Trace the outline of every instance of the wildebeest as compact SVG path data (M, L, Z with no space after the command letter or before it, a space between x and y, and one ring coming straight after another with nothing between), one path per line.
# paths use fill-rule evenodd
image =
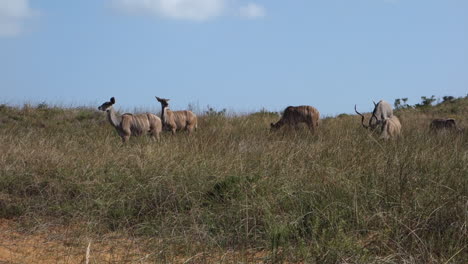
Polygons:
M176 131L179 130L186 129L190 135L194 129L197 129L197 116L193 112L188 110L178 111L170 111L168 101L171 99L160 98L156 96L157 101L161 103L162 110L161 113L161 117L165 131L166 130L172 131L172 134L175 135Z
M307 106L303 105L304 106L289 106L285 109L283 114L280 120L276 123L271 123L271 129L276 130L283 126L283 125L287 125L292 126L296 128L299 123L306 123L309 129L313 132L317 129L320 116L319 111L315 108L311 106Z
M451 118L447 119L435 119L431 121L430 128L432 131L436 131L444 129L452 131L462 131L462 129L457 126L456 121L455 119Z
M115 99L113 96L109 101L104 103L98 107L99 110L107 112L108 119L111 124L117 131L119 135L124 143L128 141L131 135L135 136L139 136L143 134L149 133L152 139L159 139L160 138L159 134L162 129L162 125L161 121L159 117L155 115L150 113L140 114L132 114L126 113L122 115L118 115L112 106L115 104Z
M377 126L381 125L381 137L386 139L395 137L401 134L401 124L398 118L393 115L393 110L390 104L382 100L377 103L377 105L374 101L374 109L370 118L367 126L364 122L365 117L357 111L357 107L355 104L355 112L361 116L361 123L364 128L374 130Z

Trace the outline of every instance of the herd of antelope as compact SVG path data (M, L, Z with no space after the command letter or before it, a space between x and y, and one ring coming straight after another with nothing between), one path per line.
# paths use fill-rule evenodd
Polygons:
M173 111L169 109L169 99L160 98L156 96L156 100L161 104L161 117L151 113L139 114L131 114L127 113L120 115L112 108L115 103L115 99L113 96L108 102L104 102L98 109L106 112L108 120L118 133L124 143L128 141L131 136L139 136L145 134L149 134L151 138L159 140L161 130L171 131L174 136L177 130L187 130L190 135L193 131L197 129L197 117L193 112L188 110L178 111ZM386 139L396 138L400 136L401 132L401 124L397 116L393 115L393 110L390 104L382 100L377 103L374 102L374 109L367 125L364 122L365 116L357 111L357 107L355 104L355 112L361 116L361 124L366 129L374 130L380 126L380 134L381 138ZM320 115L318 110L311 106L303 106L288 106L284 111L279 121L275 123L271 123L271 130L276 130L285 125L296 128L298 127L299 123L305 123L312 133L318 128ZM430 125L432 131L444 130L461 131L463 130L457 126L455 119L434 119Z

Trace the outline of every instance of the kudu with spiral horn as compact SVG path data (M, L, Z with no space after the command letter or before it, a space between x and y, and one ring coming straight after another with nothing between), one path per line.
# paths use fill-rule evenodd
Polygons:
M355 112L361 116L361 123L364 128L374 130L377 126L381 125L381 138L387 139L396 137L401 134L401 124L398 117L393 115L393 110L389 104L381 99L377 105L374 101L374 109L371 117L369 121L368 125L365 125L364 120L365 116L357 111L357 107L355 104Z

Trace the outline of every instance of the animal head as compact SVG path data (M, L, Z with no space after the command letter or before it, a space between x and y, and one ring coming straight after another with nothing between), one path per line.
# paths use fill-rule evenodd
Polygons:
M270 130L273 131L277 130L280 126L279 123L271 123L270 126Z
M368 127L372 130L373 130L380 124L382 120L379 120L377 117L377 115L380 109L379 108L380 101L379 103L375 103L373 100L374 108L374 110L373 110L371 118L369 119L369 123Z
M379 121L376 116L375 113L375 108L374 110L371 117L369 121L369 125L365 125L364 123L364 119L365 119L364 115L357 111L357 107L355 104L355 112L359 115L361 116L361 123L364 128L369 129L369 128L373 130L378 125Z
M355 109L356 113L360 115L362 118L361 122L364 128L374 130L377 126L382 125L384 119L385 119L389 118L393 116L393 111L391 106L386 102L382 100L377 103L373 102L374 104L374 108L372 112L372 115L369 120L368 125L364 125L364 116L356 110L356 106L355 104Z
M156 96L154 97L158 100L157 101L161 103L162 107L167 107L169 105L168 102L170 99L168 99L160 98Z
M449 128L457 128L456 122L455 119L450 118L452 119L447 119L446 122L446 127Z
M113 97L109 99L111 100L107 102L105 102L100 106L97 108L102 111L106 111L110 110L113 104L115 104L115 98Z

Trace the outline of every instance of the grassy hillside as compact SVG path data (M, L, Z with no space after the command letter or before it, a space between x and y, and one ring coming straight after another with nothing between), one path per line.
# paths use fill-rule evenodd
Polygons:
M31 230L38 226L78 226L86 234L94 235L114 232L145 238L151 251L164 253L152 255L150 259L156 262L168 261L175 256L192 256L202 252L234 250L240 252L250 250L268 252L262 257L265 262L302 261L308 263L367 262L388 263L416 262L421 263L462 263L467 259L468 153L468 134L442 133L433 135L428 129L431 118L450 117L458 119L460 126L468 128L468 99L460 99L431 107L397 110L403 126L403 137L398 140L385 142L361 128L359 117L346 115L322 120L319 132L312 136L305 130L269 133L269 123L278 120L278 115L259 113L237 117L210 115L200 117L199 129L192 138L181 132L175 138L166 133L160 142L153 142L147 137L133 138L124 146L102 112L84 108L64 109L45 106L16 108L0 105L0 218L12 219L22 227Z

